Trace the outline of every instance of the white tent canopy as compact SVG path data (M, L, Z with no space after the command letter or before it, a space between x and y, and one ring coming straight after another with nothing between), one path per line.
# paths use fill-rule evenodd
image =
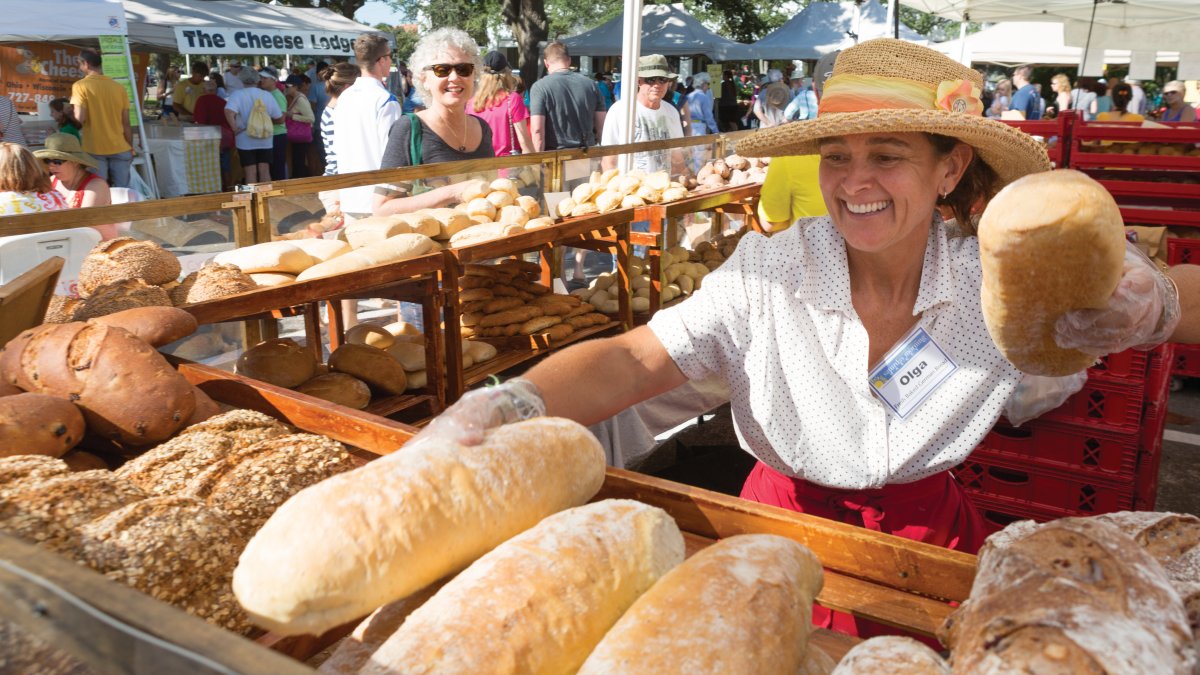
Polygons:
M1051 22L1005 22L992 25L965 38L929 45L956 60L963 54L967 63L987 63L1009 66L1031 64L1073 66L1079 65L1083 54L1083 48L1066 45L1063 24ZM1104 62L1110 64L1128 64L1131 57L1130 50L1106 50ZM1178 60L1178 53L1163 53L1158 56L1160 61L1172 62Z
M53 0L53 2L38 2L36 11L23 11L7 15L0 30L5 31L0 36L0 42L41 41L62 41L84 37L95 37L101 35L127 35L126 17L119 0Z
M365 32L379 32L325 9L301 8L269 5L251 0L124 0L124 15L118 18L132 45L157 51L180 51L175 28L300 31L343 35L350 40ZM71 32L68 27L77 23L90 25L103 8L122 4L92 0L60 0L70 8L62 14L45 12L39 3L37 12L22 13L20 33L0 36L0 40L11 41L33 39L62 41L86 35L95 36L98 32ZM259 54L264 52L250 49L242 50L231 44L223 53L234 54L240 53ZM345 53L334 48L327 51L307 47L296 51L300 53ZM0 30L6 32L17 29L7 20ZM36 24L41 32L28 30Z
M855 45L855 39L850 34L855 34L859 42L874 38L893 36L893 29L887 20L887 11L875 0L869 0L859 5L854 2L812 2L782 26L752 45L766 58L779 59L818 59L822 56ZM900 39L926 44L926 38L901 24Z
M760 58L751 46L728 39L709 30L679 4L665 5L647 5L642 10L641 54L661 54L669 56L689 56L702 54L715 61L738 60ZM618 55L622 52L623 16L618 16L602 25L578 35L563 40L572 55L601 56Z

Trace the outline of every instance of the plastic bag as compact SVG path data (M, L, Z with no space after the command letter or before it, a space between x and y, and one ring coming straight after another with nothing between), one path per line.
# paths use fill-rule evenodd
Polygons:
M1087 379L1087 370L1061 377L1051 377L1023 374L1018 386L1005 404L1005 415L1011 424L1018 427L1024 423L1060 406L1071 396L1081 390Z
M247 135L252 138L261 139L271 138L274 134L274 125L266 109L262 99L256 99L253 104L252 108L248 117L246 131Z

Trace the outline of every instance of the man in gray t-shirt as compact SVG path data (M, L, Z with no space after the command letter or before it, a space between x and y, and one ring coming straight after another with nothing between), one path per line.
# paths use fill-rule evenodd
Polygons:
M599 133L604 127L605 107L594 81L583 75L570 70L570 57L564 44L554 40L545 47L544 56L547 75L532 86L530 93L530 130L535 150L539 151L594 146L599 144Z

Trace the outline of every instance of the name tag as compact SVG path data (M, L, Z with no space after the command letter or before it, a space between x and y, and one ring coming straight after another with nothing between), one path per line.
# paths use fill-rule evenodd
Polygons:
M957 366L947 354L937 345L923 328L916 327L888 352L879 365L868 374L868 381L872 391L901 419L905 419L957 370Z

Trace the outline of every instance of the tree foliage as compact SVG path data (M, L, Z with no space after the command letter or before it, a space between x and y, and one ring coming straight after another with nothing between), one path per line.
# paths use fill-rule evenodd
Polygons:
M322 8L329 9L339 14L348 18L353 19L357 11L365 5L368 0L279 0L279 3L287 6L311 8ZM268 2L271 0L258 0L261 2Z

